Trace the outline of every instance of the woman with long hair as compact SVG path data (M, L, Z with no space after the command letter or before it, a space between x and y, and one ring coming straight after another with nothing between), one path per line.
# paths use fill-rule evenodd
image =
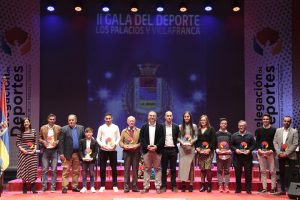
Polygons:
M199 159L199 164L201 172L201 185L199 191L203 193L206 189L205 184L205 176L208 182L207 187L207 192L211 192L212 188L212 184L211 183L212 179L212 175L211 171L212 161L214 156L214 152L216 140L216 136L214 128L210 125L207 115L202 115L199 120L198 129L198 138L195 145L196 146L196 150L199 156L198 161Z
M21 126L21 130L19 134L17 135L17 139L16 144L19 149L19 160L17 168L17 178L22 179L23 185L23 194L27 193L27 185L29 182L30 186L30 189L34 194L37 193L35 186L36 179L37 179L38 157L36 153L37 145L37 135L35 131L31 127L31 123L29 118L26 117L22 119Z
M188 188L189 192L193 192L194 170L194 164L195 150L194 143L196 142L197 138L197 125L192 123L192 115L189 111L185 111L183 115L182 124L179 125L180 133L179 137L178 138L178 142L180 143L179 152L179 178L182 182L181 187L181 191L185 193L186 187L186 181L190 180L189 181L189 186Z

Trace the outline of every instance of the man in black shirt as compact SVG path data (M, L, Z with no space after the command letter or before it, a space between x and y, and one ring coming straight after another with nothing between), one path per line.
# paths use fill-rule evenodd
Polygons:
M270 123L271 117L269 114L264 114L262 118L262 126L256 129L255 133L256 139L256 146L258 150L258 157L260 168L262 186L263 186L262 190L259 191L259 193L266 193L267 191L267 184L266 171L268 165L270 167L269 168L271 176L271 189L270 194L275 194L276 180L275 158L274 155L275 155L275 151L273 143L274 136L276 131L276 128L272 127Z
M235 193L241 193L241 183L242 169L244 166L245 178L246 188L246 192L251 195L252 177L252 161L253 159L252 152L255 148L255 140L252 134L246 131L247 124L245 120L240 120L238 123L238 127L239 131L233 134L231 140L231 148L234 153L233 154L233 164L235 169L236 183L236 189Z
M229 186L228 188L230 176L231 155L230 145L231 141L231 135L232 134L227 131L227 119L225 118L221 118L220 121L220 129L216 133L217 149L216 147L217 165L217 175L219 188L219 192L224 192L228 193L229 191ZM225 182L224 186L224 190L223 190L222 179L222 175L224 171Z

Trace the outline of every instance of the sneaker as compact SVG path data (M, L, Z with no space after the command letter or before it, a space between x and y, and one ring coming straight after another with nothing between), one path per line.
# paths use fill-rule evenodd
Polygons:
M43 187L41 190L42 193L46 192L46 188Z
M91 187L90 191L93 193L97 192L96 191L94 187Z
M99 192L104 192L105 191L105 187L103 185L101 188L100 186Z
M51 188L51 193L55 193L56 191L56 189L55 188Z
M224 193L225 191L225 193L229 193L230 192L229 187L225 185Z
M267 192L267 190L265 189L263 189L258 192L259 194L263 194Z
M269 193L269 194L273 195L276 194L275 189L271 189Z
M223 192L223 188L220 184L218 191L221 193Z
M87 191L86 187L83 187L80 191L80 193L86 193Z
M116 192L118 192L119 191L117 187L115 187L117 186L113 187L113 191Z

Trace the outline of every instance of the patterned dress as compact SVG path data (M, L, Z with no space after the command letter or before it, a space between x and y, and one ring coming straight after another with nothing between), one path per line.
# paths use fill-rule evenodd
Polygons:
M19 152L19 160L17 168L17 178L22 179L22 180L30 183L34 183L36 181L37 177L38 160L38 156L36 153L32 154L25 154L20 151ZM21 134L18 134L16 143L18 148L20 146L25 149L29 152L36 148L37 143L36 140L36 136L37 136L36 132L31 131L29 132L21 132Z

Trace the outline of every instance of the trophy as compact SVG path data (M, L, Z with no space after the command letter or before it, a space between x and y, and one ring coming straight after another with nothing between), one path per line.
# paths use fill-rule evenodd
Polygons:
M283 154L285 152L288 150L288 145L286 144L282 144L280 150Z
M184 137L184 143L183 141L184 145L191 145L191 141L192 139L191 135L186 133Z
M48 136L47 139L47 147L45 148L50 149L54 148L55 144L54 146L54 135L50 136Z
M84 161L90 161L93 159L91 158L92 150L90 148L86 148L84 152L85 156L83 158Z
M108 147L113 148L114 147L114 143L111 137L107 137L109 138L106 138L105 142Z
M130 136L125 139L125 144L129 146L129 148L132 148L132 146L134 142L134 141L133 137Z
M269 146L268 142L264 141L262 141L261 144L261 150L264 151L268 151L269 150Z
M247 142L241 142L240 145L240 152L241 150L244 155L246 150L247 150L248 146Z
M220 150L221 154L219 154L219 158L222 160L227 160L225 159L231 158L229 157L231 156L226 153L229 149L229 145L227 141L221 141L219 144L218 149Z
M35 148L35 144L32 142L27 142L25 148L25 150L29 152L29 153L33 153L32 152Z
M207 141L203 141L200 146L200 150L201 148L200 153L206 153L206 150L209 149L209 143Z

